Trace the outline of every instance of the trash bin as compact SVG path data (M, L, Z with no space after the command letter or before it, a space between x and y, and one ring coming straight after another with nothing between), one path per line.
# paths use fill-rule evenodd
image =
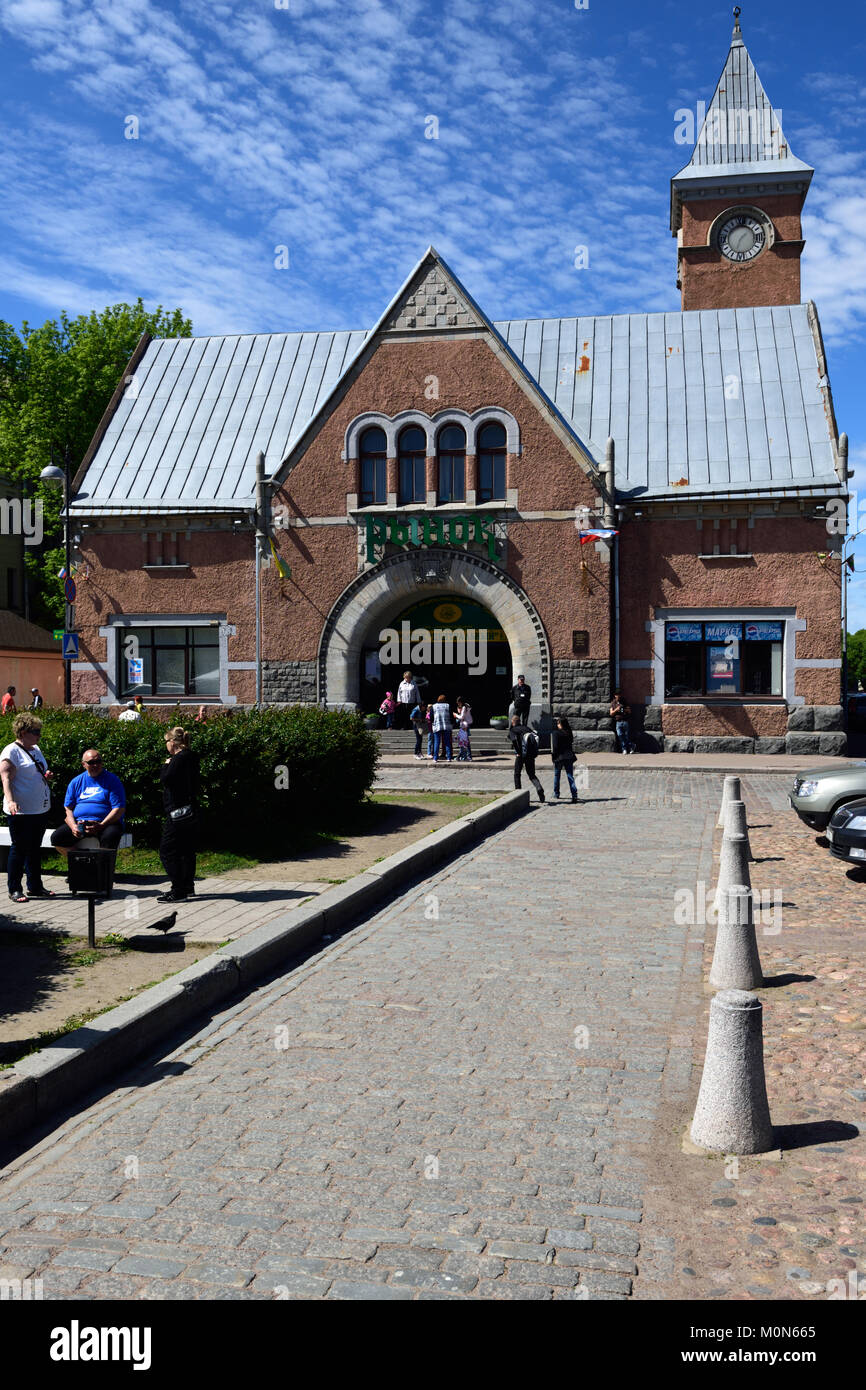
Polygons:
M68 854L69 884L71 892L91 894L102 898L109 897L112 893L116 859L116 850L98 848L82 850L71 849Z

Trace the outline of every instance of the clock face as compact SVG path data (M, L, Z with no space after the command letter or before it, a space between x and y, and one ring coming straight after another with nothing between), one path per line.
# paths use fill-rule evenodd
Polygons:
M734 262L747 262L757 257L766 245L767 239L765 224L758 216L747 211L740 211L724 222L719 230L718 239L719 249L725 257Z

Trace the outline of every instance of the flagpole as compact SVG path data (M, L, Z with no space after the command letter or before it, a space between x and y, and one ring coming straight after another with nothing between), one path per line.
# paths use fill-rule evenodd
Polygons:
M71 461L70 450L67 443L64 450L64 467L65 477L64 500L64 539L66 576L64 580L64 588L71 576L71 532L69 510L71 487ZM64 703L67 708L71 705L71 661L64 659ZM73 605L66 601L65 608L65 630L68 634L74 630L75 615Z

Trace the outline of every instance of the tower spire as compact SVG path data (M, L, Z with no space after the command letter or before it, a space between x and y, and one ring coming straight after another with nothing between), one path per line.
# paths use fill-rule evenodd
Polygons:
M743 40L739 21L739 17L741 13L741 8L735 5L733 12L735 23L732 36L732 46L737 43L742 44Z

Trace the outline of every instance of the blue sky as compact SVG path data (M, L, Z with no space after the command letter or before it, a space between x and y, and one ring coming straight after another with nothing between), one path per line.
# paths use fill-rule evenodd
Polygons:
M429 243L435 244L491 318L677 309L675 242L669 231L669 180L692 153L675 139L675 111L710 99L726 56L733 24L731 6L630 0L517 0L195 0L0 0L0 316L16 324L136 298L185 310L197 333L367 327L373 323ZM824 333L840 429L848 430L866 528L864 341L866 334L866 156L864 152L866 43L860 5L798 0L746 1L741 18L744 38L795 155L816 167L804 219L803 297L816 299ZM866 544L850 589L852 627L866 626ZM589 266L575 269L575 246L588 247ZM275 267L277 247L288 248L288 267Z

